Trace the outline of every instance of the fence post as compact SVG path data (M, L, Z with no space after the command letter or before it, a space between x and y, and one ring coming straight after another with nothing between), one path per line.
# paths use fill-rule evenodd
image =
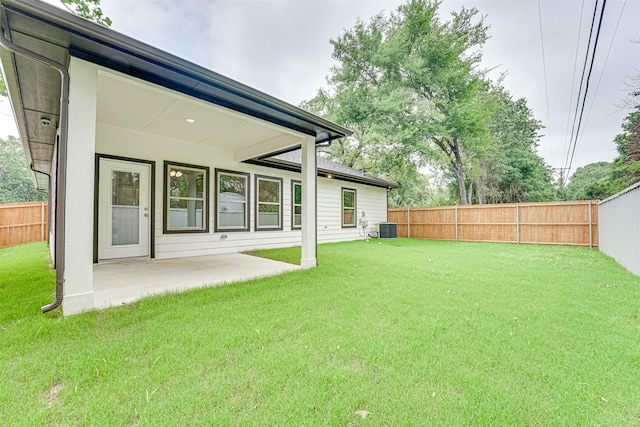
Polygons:
M455 237L456 241L458 241L458 205L456 205L455 208Z
M589 247L592 248L593 246L593 220L591 210L591 200L589 200Z
M519 203L516 203L516 243L519 244L520 244L520 232L519 225L520 227L519 220Z
M407 207L407 238L410 238L410 207Z
M44 206L44 202L41 202L41 241L44 241L45 231L45 225Z

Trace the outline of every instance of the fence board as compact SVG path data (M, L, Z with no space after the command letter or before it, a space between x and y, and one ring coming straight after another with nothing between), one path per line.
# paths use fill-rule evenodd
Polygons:
M598 247L598 206L596 201L574 201L568 202L535 203L436 207L403 209L388 209L388 221L398 223L398 236L427 239L524 243L569 245Z
M0 247L10 246L30 242L34 242L46 240L48 233L48 207L47 202L29 202L27 203L6 204L0 205Z

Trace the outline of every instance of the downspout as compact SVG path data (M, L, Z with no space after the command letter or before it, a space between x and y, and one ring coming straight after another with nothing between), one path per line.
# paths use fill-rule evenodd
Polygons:
M55 214L56 218L55 231L55 255L56 283L55 300L51 303L40 308L45 313L53 310L61 305L63 298L63 292L65 261L65 216L66 194L67 149L68 129L69 78L68 70L64 65L15 44L5 37L5 29L0 27L0 45L13 53L38 62L56 70L60 73L61 77L60 118L59 126L60 136L58 142L58 154L56 188L56 199Z
M39 171L34 168L33 164L29 165L30 170L36 173L40 173L48 177L48 188L46 194L43 190L36 189L38 192L45 193L47 196L48 213L47 218L47 228L48 230L46 238L47 243L49 244L49 237L50 233L49 233L51 225L51 220L52 214L51 216L52 209L51 204L52 206L51 199L51 175L48 173Z

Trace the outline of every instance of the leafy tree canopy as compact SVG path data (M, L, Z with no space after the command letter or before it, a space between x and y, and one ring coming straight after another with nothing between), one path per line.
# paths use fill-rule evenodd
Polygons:
M65 6L69 10L77 15L106 27L110 27L112 23L111 19L109 17L105 16L100 6L101 0L60 0Z
M596 162L576 169L565 189L565 197L569 200L600 200L614 194L611 179L613 164L609 162Z
M17 203L22 202L46 200L46 195L37 191L34 187L31 177L31 173L24 155L22 144L18 138L10 136L5 140L0 137L0 157L2 160L0 163L0 204L7 203Z
M535 151L540 126L523 100L514 101L502 86L487 81L484 70L478 70L482 46L487 38L487 27L476 9L462 9L451 14L449 21L442 21L438 14L439 1L410 0L388 16L379 14L366 23L359 21L339 38L331 41L337 65L331 69L328 79L330 90L320 90L314 98L302 104L303 108L345 125L355 131L352 138L334 143L325 153L349 166L398 181L403 187L392 194L391 205L402 199L405 204L417 205L423 201L416 197L424 186L422 173L427 166L440 170L456 187L454 198L463 204L475 202L504 201L504 197L497 195L505 188L510 187L509 200L552 197L550 173ZM500 176L512 171L512 181L500 183Z
M640 181L640 90L636 88L632 91L625 101L626 105L631 107L632 111L624 118L622 125L622 132L615 137L614 140L619 156L611 163L604 162L591 164L576 170L565 190L567 199L603 199L616 193L635 183Z

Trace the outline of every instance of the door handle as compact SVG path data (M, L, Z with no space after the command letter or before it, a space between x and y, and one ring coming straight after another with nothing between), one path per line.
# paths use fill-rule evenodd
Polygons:
M144 215L144 217L148 217L149 216L146 212Z

